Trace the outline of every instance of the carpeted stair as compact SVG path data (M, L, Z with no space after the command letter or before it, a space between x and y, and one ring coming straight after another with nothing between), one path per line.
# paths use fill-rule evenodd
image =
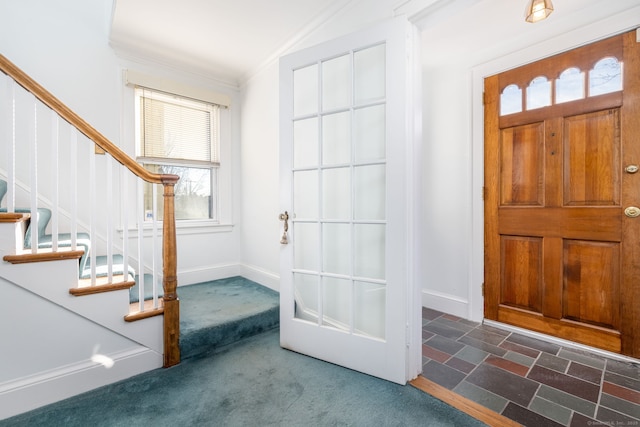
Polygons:
M237 276L178 288L178 296L180 300L180 346L182 360L213 351L221 347L277 327L279 323L279 297L278 293L242 277Z
M204 354L226 345L277 327L279 323L279 298L278 293L249 280L239 276L198 284L178 287L178 295L181 303L180 312L181 319L180 324L181 334L180 343L182 359ZM90 277L91 267L91 242L87 233L77 233L76 244L85 251L79 262L79 279ZM137 303L140 298L139 289L140 277L130 266L126 266L121 254L114 254L112 263L114 275L121 274L126 269L131 277L135 278L136 285L130 289L130 303ZM51 217L51 211L46 208L38 208L38 247L43 248L52 248L52 235L46 233L46 229ZM107 256L96 256L96 276L107 276ZM145 291L144 300L153 299L153 277L149 274L144 274ZM58 246L63 247L71 247L71 237L68 233L58 235ZM30 225L25 233L24 248L31 247L32 229ZM7 191L7 182L0 178L0 203ZM30 209L16 208L15 212L30 212ZM162 297L161 291L158 297Z

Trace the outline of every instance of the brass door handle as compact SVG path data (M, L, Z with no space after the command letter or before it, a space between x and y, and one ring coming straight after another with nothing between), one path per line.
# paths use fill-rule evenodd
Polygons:
M282 237L280 241L281 244L288 244L288 239L287 235L288 229L288 222L289 216L287 211L285 211L285 212L279 215L279 219L284 222L284 229Z
M625 209L624 212L627 217L634 218L640 216L640 208L634 206L630 206Z

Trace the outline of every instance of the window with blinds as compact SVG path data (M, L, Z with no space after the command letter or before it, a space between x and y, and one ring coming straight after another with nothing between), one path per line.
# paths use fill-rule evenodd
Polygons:
M187 98L143 88L135 88L138 153L137 160L153 173L179 175L180 179L175 188L175 212L177 220L206 220L217 219L215 202L217 190L216 181L219 164L219 106ZM151 184L145 188L145 217L150 220L153 216L153 204L156 204L158 218L162 217L161 193L154 196Z

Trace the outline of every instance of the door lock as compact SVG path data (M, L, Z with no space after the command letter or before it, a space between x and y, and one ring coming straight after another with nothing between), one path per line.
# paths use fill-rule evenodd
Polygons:
M635 174L640 169L638 165L632 164L629 165L625 167L625 172L629 174Z
M640 216L640 208L634 206L630 206L625 209L624 212L627 217L634 218Z

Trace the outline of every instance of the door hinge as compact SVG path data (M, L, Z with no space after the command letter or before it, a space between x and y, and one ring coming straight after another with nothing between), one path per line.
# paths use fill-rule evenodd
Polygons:
M487 188L488 187L484 186L482 188L482 200L486 200L487 194Z
M483 102L483 106L486 105L486 92L483 92L482 98Z
M485 295L485 283L483 282L481 286L481 290L483 298Z

